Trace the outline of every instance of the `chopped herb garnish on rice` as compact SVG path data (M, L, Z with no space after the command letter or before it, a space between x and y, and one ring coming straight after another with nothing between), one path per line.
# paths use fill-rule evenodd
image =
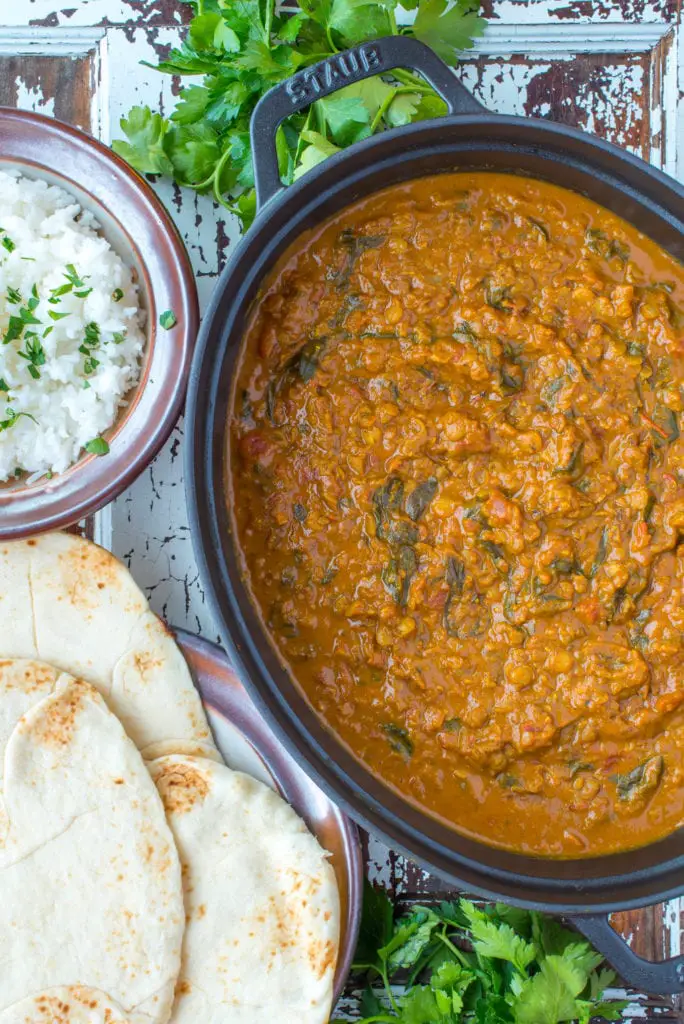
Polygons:
M110 450L108 443L103 437L97 437L85 443L84 447L87 452L94 455L101 456L108 454Z
M116 420L122 405L138 380L145 339L134 274L109 245L103 246L102 232L90 213L74 207L74 197L59 188L9 172L0 172L0 193L4 199L0 236L0 481L14 479L15 472L36 477L62 472L85 453L105 456L110 448L103 436ZM54 243L42 233L42 224L50 219L51 234L59 237L60 258L56 260Z

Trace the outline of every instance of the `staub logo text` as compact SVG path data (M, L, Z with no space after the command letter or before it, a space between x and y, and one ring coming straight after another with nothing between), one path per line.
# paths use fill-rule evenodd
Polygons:
M304 101L311 102L318 96L334 88L361 78L370 71L379 70L381 63L380 48L376 45L371 46L362 46L334 57L313 69L299 72L286 83L286 90L293 104L300 104Z

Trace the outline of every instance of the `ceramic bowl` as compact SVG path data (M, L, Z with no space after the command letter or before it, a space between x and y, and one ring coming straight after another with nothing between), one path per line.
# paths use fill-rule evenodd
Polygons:
M128 397L114 425L104 435L111 449L106 456L85 455L64 473L30 483L24 479L0 486L0 541L70 525L100 508L117 496L141 473L166 441L181 411L199 319L195 280L184 245L169 215L148 184L133 169L101 143L77 129L42 115L0 107L0 170L18 169L28 177L43 179L66 190L97 219L104 236L137 276L141 302L145 310L147 342L140 380ZM159 315L166 310L173 310L178 323L169 331L159 327Z

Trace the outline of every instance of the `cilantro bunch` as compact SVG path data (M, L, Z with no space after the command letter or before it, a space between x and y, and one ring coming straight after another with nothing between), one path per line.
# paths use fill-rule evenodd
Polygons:
M120 123L127 140L114 140L113 149L141 173L162 174L200 193L212 193L215 200L239 217L244 230L252 221L256 208L249 126L252 111L263 93L290 75L344 49L381 36L409 34L425 42L453 67L459 51L472 46L473 38L481 34L485 23L478 13L480 0L298 0L294 13L277 13L276 0L183 0L191 3L194 13L184 42L157 66L159 71L180 76L195 76L202 83L185 86L169 119L147 107L136 106ZM282 180L286 185L336 151L387 128L441 115L447 110L443 101L420 76L399 70L349 85L333 96L315 102L307 111L292 116L278 129L276 142ZM398 27L397 6L416 14L412 26Z
M530 1024L589 1023L592 1018L618 1021L626 1003L601 1000L605 989L615 981L614 972L601 967L604 958L585 941L548 916L498 904L480 909L465 899L431 908L418 906L394 922L391 902L383 891L366 886L361 933L354 970L364 972L369 982L360 1000L361 1024ZM393 988L403 983L403 994L397 996Z

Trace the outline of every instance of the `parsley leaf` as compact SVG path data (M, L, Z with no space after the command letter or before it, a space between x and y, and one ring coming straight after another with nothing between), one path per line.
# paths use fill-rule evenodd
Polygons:
M187 0L194 11L185 39L157 67L162 73L200 78L183 87L168 118L148 107L134 107L120 123L125 138L113 142L113 149L142 174L164 174L186 187L210 194L247 228L254 218L256 206L249 132L250 116L263 93L298 70L353 45L386 35L410 34L431 44L453 67L459 50L467 49L483 29L478 0L402 0L401 7L417 12L414 25L397 25L397 0L296 0L296 10L289 15L276 8L275 0ZM400 69L391 73L355 83L287 118L277 133L277 151L282 180L287 185L343 147L387 129L443 114L447 107L430 86L416 74ZM11 243L0 231L0 241L9 249Z
M534 945L523 939L507 923L496 923L467 900L461 900L461 908L468 921L475 951L482 956L494 959L501 959L510 962L522 974L526 974L526 969L535 958L536 953Z
M328 24L341 48L353 46L366 40L393 34L393 4L376 3L365 0L333 0Z
M26 418L37 424L38 421L31 414L24 412L17 413L13 408L6 407L4 411L5 415L5 419L0 419L0 432L6 431L12 428L21 417Z
M201 122L196 124L180 125L175 124L170 126L164 140L164 148L172 164L175 178L182 184L196 186L211 176L220 154L218 135L215 129L207 123Z
M370 128L371 114L359 96L346 95L342 92L319 101L319 107L324 119L331 138L335 145L342 147L348 145L365 137L370 134Z
M158 113L153 113L148 107L133 107L129 113L128 118L122 118L121 127L129 141L115 141L112 147L116 153L125 159L137 170L142 173L159 173L174 176L174 167L164 149L163 143L170 124Z
M308 144L303 152L300 163L294 173L295 180L299 177L334 153L339 152L340 148L327 140L323 134L305 129L302 133L302 140Z
M559 1024L574 1021L584 1024L601 1015L605 1020L618 1020L626 1003L602 999L605 989L616 980L612 971L599 969L603 959L585 940L547 916L502 905L479 907L465 899L435 907L416 906L393 922L391 902L383 891L366 884L361 933L353 970L365 972L367 983L359 1000L360 1024L395 1021L399 1024ZM399 992L398 980L405 981L403 993Z
M172 329L177 323L177 318L173 310L166 310L160 315L159 320L160 325L163 329L168 330Z
M485 23L470 0L457 0L452 5L446 0L422 0L418 5L413 30L416 37L433 48L438 55L448 63L454 63L459 51L473 47L473 38L483 35Z
M100 436L99 436L85 443L84 447L85 451L92 455L103 456L109 453L110 449L106 440Z
M393 929L393 904L383 889L372 886L367 880L365 883L360 932L354 959L354 965L357 970L365 969L378 963L378 950L385 947L392 937Z
M45 365L46 361L46 355L41 342L35 333L29 334L28 332L24 335L25 351L20 351L16 354L28 362L27 370L33 379L40 379L41 374L38 367Z

